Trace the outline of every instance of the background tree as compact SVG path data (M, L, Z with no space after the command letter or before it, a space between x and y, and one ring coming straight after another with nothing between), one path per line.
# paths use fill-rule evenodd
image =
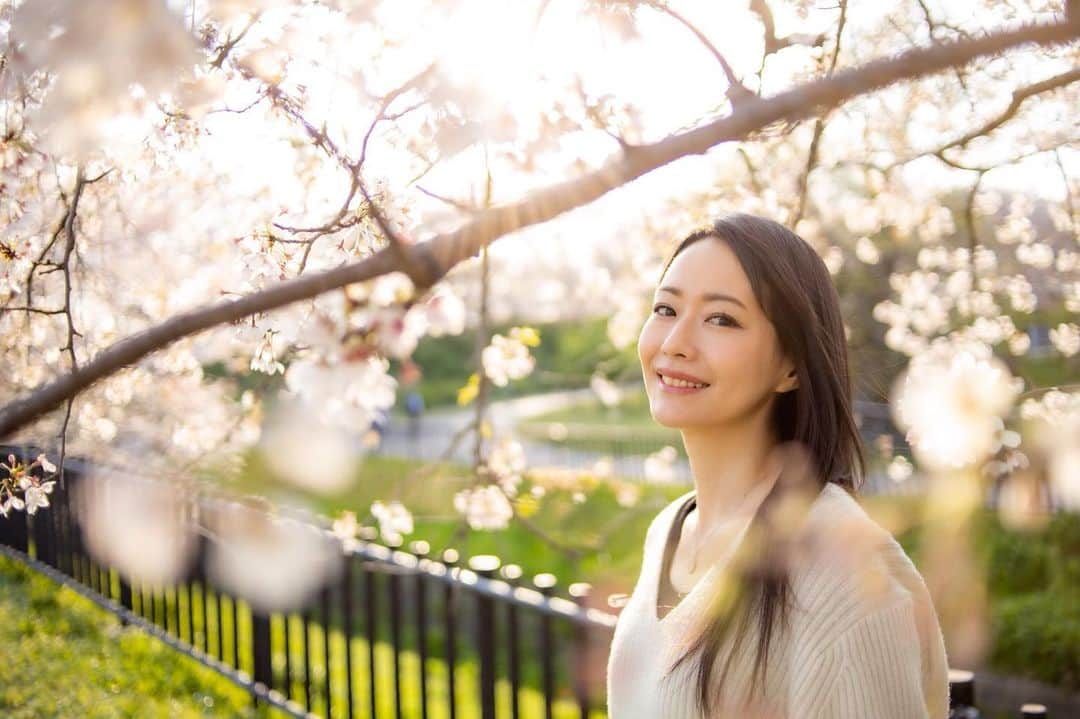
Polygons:
M1060 2L811 3L800 0L732 4L597 0L524 3L327 1L2 0L0 6L2 115L0 193L0 438L57 445L60 475L67 452L177 474L220 463L270 437L308 440L310 468L292 474L323 487L334 487L376 413L394 403L395 376L422 337L478 328L480 370L462 400L479 400L473 432L477 486L457 504L471 524L507 516L520 466L483 446L485 387L530 371L529 329L489 339L489 322L508 319L524 297L549 319L609 312L609 338L620 348L633 341L664 254L690 227L731 209L786 221L822 253L843 289L863 397L884 398L897 380L896 406L922 464L954 492L975 481L985 456L1003 450L1000 423L1022 397L1028 428L1027 478L1012 484L1020 508L1042 480L1060 501L1076 507L1077 394L1046 388L1076 377L1080 347L1077 224L1077 21ZM13 508L28 489L11 482L0 490Z

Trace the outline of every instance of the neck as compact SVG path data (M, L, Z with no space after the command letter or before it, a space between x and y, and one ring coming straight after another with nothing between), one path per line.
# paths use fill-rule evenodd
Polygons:
M751 421L720 427L684 428L682 435L694 480L699 526L705 528L716 526L737 516L747 516L755 511L775 482L780 469L772 451L777 442L769 422L769 411L764 411L754 416Z

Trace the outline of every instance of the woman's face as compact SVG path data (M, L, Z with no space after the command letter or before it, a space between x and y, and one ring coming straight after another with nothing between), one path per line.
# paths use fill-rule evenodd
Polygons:
M721 240L707 238L691 244L673 260L654 294L653 310L639 334L638 351L653 419L666 427L683 428L737 424L770 409L775 393L794 389L798 380L788 375L794 366L784 357L774 328L757 302L748 279L733 251ZM669 386L660 374L682 373L707 386L695 387Z

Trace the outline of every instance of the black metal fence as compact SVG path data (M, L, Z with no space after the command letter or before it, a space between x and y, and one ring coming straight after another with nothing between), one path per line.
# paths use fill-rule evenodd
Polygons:
M0 551L25 562L83 594L129 623L139 626L251 692L254 700L298 717L538 717L603 715L605 670L615 616L592 606L587 585L573 585L570 599L558 597L552 575L539 575L526 587L516 566L501 567L495 557L477 557L463 567L453 549L431 558L424 542L413 542L407 551L362 540L347 549L323 527L326 538L340 548L340 572L317 589L307 603L292 612L265 612L213 582L206 561L216 537L203 530L231 502L211 495L187 496L183 514L199 537L196 555L181 578L165 586L133 585L114 567L105 565L86 547L80 503L74 500L79 486L98 481L85 463L66 460L64 478L49 495L50 505L31 516L19 511L0 521ZM38 451L4 446L1 450L30 462Z
M96 481L92 468L77 460L67 460L63 479L49 496L50 505L31 516L19 510L0 520L0 552L26 563L216 671L251 693L254 703L272 706L293 717L450 717L513 717L603 717L607 657L616 616L597 607L585 584L570 585L570 599L558 597L553 575L537 575L527 588L514 564L500 567L496 557L475 557L462 568L453 549L431 558L425 542L413 542L408 551L363 540L348 548L322 526L327 543L339 549L340 572L313 592L309 601L292 612L265 612L213 582L206 562L218 538L206 528L235 502L206 494L187 496L180 513L200 540L184 575L167 585L131 584L116 568L103 563L85 546L83 506L74 497ZM965 716L963 707L974 703L971 672L952 672L953 716ZM37 449L0 446L0 452L30 463ZM1045 707L1031 704L1023 716L1046 716Z

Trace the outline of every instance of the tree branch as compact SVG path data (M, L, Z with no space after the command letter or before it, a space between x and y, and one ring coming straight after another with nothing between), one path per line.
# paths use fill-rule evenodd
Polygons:
M1031 85L1013 91L1011 101L1008 107L996 117L974 130L941 146L928 154L938 155L954 147L963 147L976 138L988 134L1002 125L1016 115L1024 101L1036 95L1057 89L1080 80L1080 66L1068 71Z
M720 65L728 82L726 93L733 107L747 97L756 95L735 76L734 71L725 57L703 32L682 15L671 8L661 0L637 0L642 4L670 17L688 29L705 48L710 52Z
M1080 231L1080 222L1078 222L1076 208L1073 198L1072 185L1069 177L1061 158L1061 154L1059 149L1055 149L1054 154L1055 160L1063 181L1065 194L1064 197L1065 207L1069 214L1072 228L1075 239Z
M1026 25L976 38L913 49L895 57L880 59L795 88L766 99L751 98L729 116L650 145L638 146L582 177L545 188L517 203L484 211L457 230L405 248L404 253L414 253L421 259L415 266L427 269L411 277L419 290L428 289L451 268L500 236L547 220L592 201L615 188L684 156L702 154L717 144L741 138L775 122L802 119L830 109L854 97L900 81L946 70L950 67L1025 44L1058 45L1080 37L1080 20ZM0 437L7 437L97 381L182 338L221 324L290 304L354 282L362 282L393 271L405 271L407 266L393 250L385 249L361 261L313 275L293 279L241 298L186 312L108 347L85 366L34 391L30 396L13 401L0 410Z
M766 0L751 0L749 10L757 15L762 23L764 36L764 49L758 71L759 77L763 70L767 58L776 52L791 45L801 44L813 46L819 45L826 39L824 35L813 36L791 35L780 38L776 35L774 18Z
M790 224L794 227L804 216L808 197L809 179L817 163L819 145L825 126L825 113L816 117L805 168L799 179L798 192L798 202ZM841 49L841 42L847 15L847 0L840 0L840 14L837 26L836 37L826 77L830 77L834 74Z

